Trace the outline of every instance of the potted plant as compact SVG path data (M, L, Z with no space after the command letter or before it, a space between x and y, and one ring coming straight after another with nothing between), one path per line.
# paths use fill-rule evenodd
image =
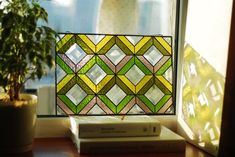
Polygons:
M53 57L51 56L51 52L56 33L49 27L37 24L40 22L43 23L47 22L48 15L44 8L41 7L38 2L26 0L5 0L0 2L0 86L6 91L0 94L0 151L21 152L31 150L32 146L35 125L36 117L36 110L37 96L26 94L21 94L22 88L28 79L40 79L45 73L46 66L51 67L54 65Z

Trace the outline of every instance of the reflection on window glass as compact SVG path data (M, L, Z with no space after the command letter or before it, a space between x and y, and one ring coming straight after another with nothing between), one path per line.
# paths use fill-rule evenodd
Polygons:
M225 80L229 38L230 30L230 22L232 7L232 0L188 0L187 20L186 22L185 45L183 55L183 59L180 65L182 65L182 81L181 86L182 92L179 98L179 120L183 133L191 142L212 154L216 156L219 146L220 132L222 109L223 105L224 89Z
M48 13L49 19L48 25L55 29L57 32L64 33L78 33L113 34L121 34L144 35L157 35L172 36L174 42L176 7L176 0L107 0L39 0L40 4L45 8ZM55 82L55 71L53 68L46 77L39 81L31 81L31 80L26 83L26 89L37 88L41 88L47 86L54 86ZM50 112L49 111L39 110L39 114L47 114ZM49 110L56 110L53 107ZM56 111L50 111L52 114ZM171 73L171 69L167 72ZM174 43L169 43L172 44L174 48ZM118 62L118 57L116 61L114 62ZM47 100L49 102L55 102Z

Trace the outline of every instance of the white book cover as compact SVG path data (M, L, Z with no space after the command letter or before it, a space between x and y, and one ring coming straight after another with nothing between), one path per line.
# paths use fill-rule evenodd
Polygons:
M161 125L159 121L149 116L126 116L123 118L120 116L92 116L84 117L80 116L74 117L70 117L71 127L72 132L73 132L78 135L79 138L83 138L106 137L120 137L141 136L157 136L160 134L161 130Z
M111 153L117 153L150 152L181 152L185 151L186 144L185 139L170 130L163 126L162 125L161 134L158 136L136 137L123 137L101 138L79 138L74 134L72 132L72 139L75 144L77 148L79 153L84 154L90 154Z

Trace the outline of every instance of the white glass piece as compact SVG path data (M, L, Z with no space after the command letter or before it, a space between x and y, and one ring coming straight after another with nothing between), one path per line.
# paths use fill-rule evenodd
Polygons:
M57 78L57 83L58 83L66 76L66 72L57 64L56 72Z
M170 45L172 45L171 42L171 37L164 37L165 41Z
M134 45L136 45L142 37L136 36L126 36L127 39Z
M155 85L153 85L145 94L145 95L155 106L157 104L164 95L164 93Z
M114 45L106 54L106 55L116 66L125 56L125 55L122 51L118 46Z
M86 74L92 81L94 83L97 85L98 85L98 84L106 75L106 74L96 63Z
M172 85L172 67L169 67L165 72L163 75Z
M89 110L88 114L87 112L88 115L95 114L106 114L96 103L95 107L94 105L91 110Z
M77 64L78 63L85 57L86 53L75 43L76 44L73 44L65 54L73 61L73 63Z
M134 85L137 85L139 82L145 75L136 65L133 65L131 68L125 75Z
M128 112L127 114L144 114L145 113L136 103Z
M76 84L66 93L66 96L76 105L77 105L85 98L87 94Z
M154 46L152 46L144 55L145 58L154 66L163 56L161 52Z
M87 36L95 45L99 43L104 37L104 35L87 35Z
M126 95L125 92L123 92L121 88L115 84L109 91L107 94L106 94L109 99L116 105L118 105L121 101Z

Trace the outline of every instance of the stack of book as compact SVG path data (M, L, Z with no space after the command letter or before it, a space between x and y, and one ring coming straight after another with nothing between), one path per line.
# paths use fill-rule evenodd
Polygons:
M160 122L150 116L127 116L123 118L122 117L104 116L94 116L84 117L78 116L80 117L70 117L71 127L71 138L77 148L79 153L84 154L91 154L114 153L122 153L145 152L176 152L185 151L185 140L181 137L165 127L161 126Z

